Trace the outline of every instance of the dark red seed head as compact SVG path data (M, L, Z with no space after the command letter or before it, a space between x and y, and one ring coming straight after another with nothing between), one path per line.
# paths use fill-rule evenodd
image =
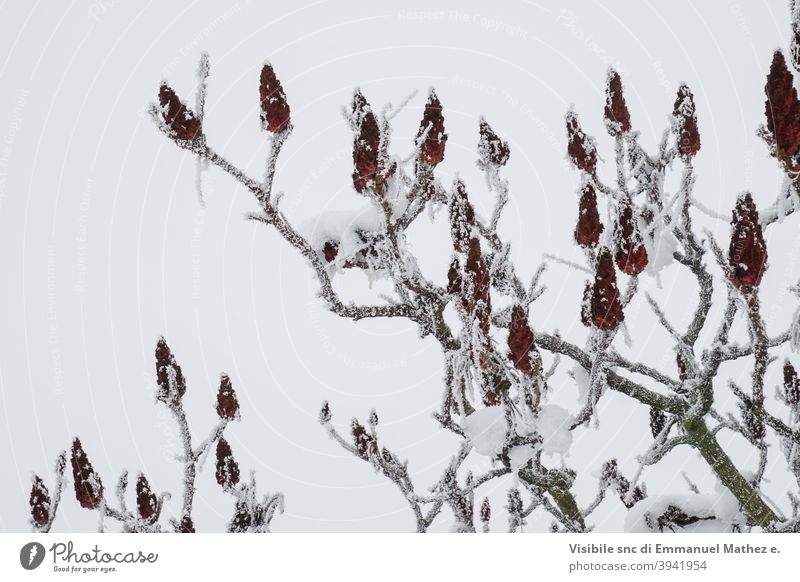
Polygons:
M71 460L73 475L73 481L76 497L81 506L88 509L94 509L99 505L103 497L103 486L100 477L95 472L92 465L85 452L79 439L75 438L73 442Z
M264 130L274 133L282 132L290 127L290 109L282 86L270 64L266 63L263 67L260 76L260 84L259 88L262 126Z
M786 156L793 157L800 149L800 103L794 84L793 74L788 70L782 51L775 51L765 87L766 97L765 110L767 121L767 126L773 137L777 149L776 153L779 157Z
M758 218L758 214L750 192L738 196L731 220L732 232L728 256L728 261L735 281L740 285L753 286L759 286L767 266L768 255L761 225Z
M608 330L614 329L625 319L619 293L613 259L610 250L604 247L599 250L596 273L592 290L589 308L591 323L599 329Z
M593 188L590 184L586 184L582 190L579 205L579 215L575 230L575 240L580 246L587 247L593 247L599 244L600 236L604 228L600 218L597 206L597 199L596 194Z
M136 497L138 514L142 520L153 523L157 519L157 515L159 510L157 497L151 488L148 481L141 472L138 476L136 484Z
M574 165L579 169L588 173L593 174L596 170L597 159L596 148L593 140L582 131L577 116L574 111L568 111L566 118L566 124L568 143L567 148L568 154Z
M217 405L216 409L218 416L223 419L233 420L239 418L239 406L237 397L229 377L225 374L221 374L220 383L217 399Z
M33 523L37 526L44 526L49 522L50 516L51 500L48 489L42 479L38 476L34 476L30 496L29 501Z
M185 141L195 141L202 137L202 129L201 122L189 108L185 105L168 85L165 83L161 85L159 92L159 101L164 122L169 128L175 138Z
M224 438L220 438L217 444L216 451L216 470L215 474L218 484L225 488L232 488L239 482L240 474L238 464L234 458L229 444Z
M697 122L696 111L693 95L687 85L683 84L678 90L673 111L674 125L674 129L676 136L676 146L679 152L684 159L688 159L694 156L699 150L701 145Z
M441 104L435 92L431 91L425 106L417 137L418 143L421 138L419 160L432 166L434 166L443 161L445 152L445 147L448 137L445 130Z
M615 136L626 133L631 130L630 116L623 93L623 89L620 76L617 72L612 69L608 73L607 83L605 112L606 127L610 135Z
M479 131L480 136L478 147L479 158L482 165L504 166L507 162L510 156L510 150L508 142L501 140L485 120L481 120Z

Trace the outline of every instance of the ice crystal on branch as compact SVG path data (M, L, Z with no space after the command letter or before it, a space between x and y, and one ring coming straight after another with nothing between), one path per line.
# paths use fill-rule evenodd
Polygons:
M159 101L164 122L176 139L184 141L194 141L202 138L202 129L200 120L194 114L179 98L167 84L162 84L159 91Z
M767 122L767 127L773 137L778 157L787 156L791 158L800 150L800 103L794 84L793 74L788 70L782 51L775 51L765 87L766 96L765 111Z
M701 145L697 122L696 111L693 94L687 85L683 84L678 89L676 100L674 104L673 115L674 123L673 127L677 140L676 147L678 151L685 159L689 159L696 155L699 150Z
M605 112L605 121L606 127L610 135L615 136L626 133L631 130L630 116L623 93L623 89L621 79L619 75L615 70L611 69L608 74L607 83Z
M575 230L575 240L580 246L587 247L593 247L599 244L601 234L604 228L600 218L597 206L597 197L594 189L589 183L582 188L580 197L578 219Z
M642 241L632 204L624 199L619 206L617 218L615 226L616 260L617 265L622 272L631 275L640 274L648 264L648 257L646 249Z
M569 111L566 116L566 125L568 142L567 149L569 157L577 168L590 174L594 174L596 170L597 158L596 147L593 139L585 134L581 128L578 120L577 115L574 111Z
M49 523L50 517L51 500L48 489L41 478L35 475L33 481L29 501L32 519L35 526L41 527Z
M362 193L374 186L379 165L380 143L381 137L377 120L368 102L361 92L357 91L354 96L351 114L351 122L354 132L353 151L352 155L354 167L354 171L352 176L354 186L357 192Z
M732 231L728 255L728 262L736 282L741 285L752 286L758 286L767 267L768 254L763 235L762 227L758 219L758 213L750 193L746 192L738 197L731 221Z
M603 247L598 254L596 274L591 292L589 311L592 324L598 328L604 330L614 329L624 320L623 307L620 299L613 259L609 248Z
M262 126L265 131L276 133L286 130L290 124L290 109L283 88L272 67L269 63L265 63L261 69L259 91L260 97Z
M103 486L99 476L95 472L92 465L85 452L79 439L75 438L73 442L71 459L74 487L76 498L82 507L89 509L95 509L103 498Z
M217 396L217 405L216 410L219 417L223 419L233 420L239 418L239 406L237 398L230 379L227 374L221 374L219 390Z
M435 166L443 161L446 142L448 137L445 131L441 104L435 92L431 91L425 106L423 116L416 140L422 140L419 145L420 161L430 165Z

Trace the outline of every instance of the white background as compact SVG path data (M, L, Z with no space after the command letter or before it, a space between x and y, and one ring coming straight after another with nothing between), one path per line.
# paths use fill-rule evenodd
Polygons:
M579 260L572 241L579 177L565 159L564 113L574 103L585 129L598 137L606 161L613 156L601 122L606 68L613 64L622 75L634 127L651 150L666 128L679 82L686 81L695 93L702 141L695 194L709 208L728 215L738 192L751 188L759 206L773 202L782 178L754 131L764 120L763 86L774 48L787 45L789 31L787 2L510 2L491 8L484 2L291 2L4 2L0 8L0 485L0 531L26 531L31 470L51 481L54 458L77 434L110 492L122 468L145 471L155 489L179 492L178 443L165 409L154 404L154 348L158 335L165 334L189 381L186 403L194 432L204 436L216 417L212 408L220 371L231 374L244 416L227 434L242 471L256 470L260 489L286 493L286 513L275 520L274 531L409 531L413 518L393 485L330 442L316 420L320 402L328 398L339 426L378 408L384 442L409 461L420 490L434 481L456 446L430 416L442 393L440 353L432 339L419 340L414 325L399 320L345 322L326 312L307 265L273 232L242 217L257 208L247 192L216 169L204 175L205 207L195 193L195 160L160 135L144 112L164 78L190 103L200 50L209 51L212 65L205 131L213 147L255 177L261 177L268 142L259 125L258 75L263 59L271 59L289 98L295 130L284 150L274 187L285 192L284 212L307 234L325 212L366 207L351 187L350 133L340 113L358 85L374 105L399 102L414 89L421 91L395 122L394 151L405 155L413 141L427 88L434 85L444 106L448 139L446 160L437 171L446 185L460 172L484 217L493 205L474 163L480 114L511 144L511 200L501 225L522 275L529 278L547 252ZM582 506L592 500L601 463L616 456L629 477L650 440L646 409L610 393L601 401L599 430L579 428L568 465L581 473L576 486ZM773 335L786 328L796 306L785 289L800 277L795 217L769 232L770 265L763 287L767 327ZM584 274L553 264L544 279L550 290L532 307L531 324L582 344L586 331L579 323L578 307ZM626 313L634 343L631 354L674 376L674 357L640 294ZM685 470L704 492L713 492L715 479L693 453L680 449L644 476L650 492L689 492L680 472ZM422 219L410 238L426 272L445 281L447 226ZM230 516L230 503L215 484L210 463L199 479L195 524L201 530L220 531ZM661 289L646 281L678 325L686 325L697 289L677 268L663 272ZM54 530L87 531L96 527L96 515L79 508L69 487ZM785 510L790 478L773 446L766 490ZM590 520L600 531L620 531L625 512L612 495ZM564 363L553 384L553 400L577 411L577 391ZM351 273L337 282L348 299L374 299L365 276ZM755 455L741 440L722 433L721 442L744 469L755 469ZM495 504L494 529L506 529L501 507L511 479L487 486ZM727 244L727 224L699 216ZM771 366L767 391L772 395L780 367ZM719 400L731 400L722 378L716 385ZM544 531L550 520L540 519L530 529ZM446 531L451 523L445 516L434 529Z

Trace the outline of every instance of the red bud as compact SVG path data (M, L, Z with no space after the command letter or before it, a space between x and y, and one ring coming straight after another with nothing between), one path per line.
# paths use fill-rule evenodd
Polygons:
M604 247L599 252L597 262L597 269L590 299L590 314L592 324L598 328L605 330L615 329L624 319L623 307L620 301L614 265L610 250Z
M224 488L230 488L234 486L239 482L240 474L238 464L235 460L230 446L224 438L220 438L217 444L216 453L216 470L215 474L217 482Z
M49 522L50 516L51 501L48 490L42 479L38 476L34 476L29 501L33 521L36 526L44 526Z
M604 228L601 222L597 206L597 199L593 186L586 184L582 191L579 204L579 215L575 230L575 240L580 246L587 247L592 247L599 244L600 236Z
M239 414L239 406L237 398L230 379L226 374L221 374L220 385L217 397L217 405L216 409L218 416L222 419L234 420L238 418Z
M535 344L534 334L529 325L526 310L519 304L512 307L508 339L507 341L511 360L516 369L530 376L536 375L541 369L541 357Z
M159 510L157 497L150 487L149 483L144 475L141 472L138 476L136 484L136 499L139 516L144 520L151 523L157 520Z
M167 84L162 84L159 93L159 100L163 118L165 123L171 130L175 138L186 141L195 141L202 137L202 127L200 121L190 109L184 104Z
M632 276L641 273L647 265L648 259L647 253L642 241L631 203L623 200L620 205L615 226L616 262L621 271Z
M157 399L167 404L177 404L185 393L186 389L186 383L180 365L178 365L171 351L164 338L160 336L155 352L158 390L157 393Z
M574 165L579 169L588 173L593 174L596 170L597 157L594 141L584 133L580 126L576 113L570 110L566 116L566 124L568 140L568 144L567 151Z
M677 138L676 146L680 154L686 159L693 157L700 149L700 138L697 124L696 111L693 95L687 85L683 84L678 90L673 112L673 117L675 121L674 128Z
M365 191L373 185L379 164L380 142L381 136L377 120L368 102L360 92L355 92L352 110L352 120L355 133L353 145L353 154L354 172L352 177L355 189L360 193Z
M607 81L606 102L605 111L606 127L610 135L615 136L626 133L631 129L630 116L625 100L621 80L619 74L613 69L609 71Z
M259 87L261 108L261 119L263 129L273 133L279 133L290 127L290 109L284 91L280 82L277 78L271 65L267 62L262 68Z
M758 286L767 267L768 254L756 208L750 193L746 193L738 197L732 218L732 233L729 249L728 260L735 279L740 285Z
M480 137L478 147L479 158L482 165L504 166L507 162L510 156L510 149L507 142L500 139L486 121L481 120L479 129Z
M437 165L444 159L445 145L448 137L445 132L444 123L444 118L442 114L442 106L435 92L431 91L424 109L423 116L417 137L418 141L425 134L424 140L420 145L420 160L433 166Z
M73 474L74 486L76 497L81 506L88 509L93 509L97 507L101 501L103 496L103 486L100 478L95 472L92 465L83 449L79 439L75 438L73 442L71 459Z

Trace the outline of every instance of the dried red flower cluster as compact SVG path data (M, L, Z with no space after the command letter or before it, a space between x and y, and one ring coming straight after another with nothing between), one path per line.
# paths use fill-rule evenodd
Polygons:
M782 51L775 51L765 87L767 99L765 105L765 110L767 121L767 126L773 137L777 156L781 158L785 156L792 157L796 155L800 149L800 103L794 84L793 74L788 70Z
M497 166L503 166L508 162L510 155L510 149L507 141L502 141L486 121L482 119L480 122L479 131L480 138L479 139L478 150L481 161Z
M797 375L796 370L787 359L784 364L783 372L784 378L784 397L787 404L792 405L797 405L800 401L800 380Z
M282 86L270 64L266 63L263 67L260 76L260 84L259 89L260 97L262 126L264 130L274 133L278 133L290 128L290 109Z
M44 526L49 522L50 514L51 501L48 490L42 479L38 476L34 476L29 501L33 521L36 526Z
M381 137L378 122L369 104L361 92L357 91L354 96L352 108L352 120L355 133L353 145L353 157L354 171L352 177L355 189L360 193L370 188L374 183L379 164L380 142Z
M691 91L687 85L683 84L679 87L674 105L673 116L675 123L674 127L677 138L677 142L676 146L680 154L686 159L693 157L700 149L701 144L697 122L696 111L693 95Z
M600 218L597 206L597 197L594 189L590 184L586 184L582 189L580 197L578 219L575 230L575 240L580 246L587 247L593 247L599 244L600 236L604 229L603 225Z
M140 518L147 522L152 523L157 520L159 510L157 497L151 488L148 481L141 472L138 476L136 484L136 494L137 508Z
M103 497L103 486L100 477L95 472L92 465L85 452L79 439L75 437L72 447L71 461L73 473L74 487L76 498L82 507L89 509L94 509L99 505Z
M358 456L365 460L368 460L370 454L377 454L377 443L374 437L367 432L366 428L353 418L351 426L351 432L355 449Z
M604 113L606 122L606 127L610 135L615 136L626 133L631 130L630 116L623 93L623 91L620 75L615 71L610 69L607 81L606 102Z
M201 122L189 108L182 102L171 88L166 84L162 84L159 91L159 101L164 122L168 126L175 137L180 140L187 141L194 141L202 138L202 129Z
M616 259L617 265L621 271L629 275L635 275L641 273L647 265L648 261L647 252L642 240L636 220L634 216L633 207L630 201L624 200L620 204L615 225Z
M215 474L217 482L225 489L234 487L239 482L240 474L238 464L234 458L229 444L224 438L220 438L217 443L216 452L216 470Z
M758 219L758 213L750 193L748 192L738 197L732 218L732 232L729 249L728 260L735 282L741 285L750 286L759 286L767 266L768 255L761 225Z
M541 356L536 346L534 334L529 325L527 311L520 305L514 305L511 312L511 318L507 343L509 350L509 356L515 368L528 376L536 376L541 370Z
M157 399L169 405L176 404L182 398L186 391L186 383L180 366L176 361L164 337L160 337L155 351L157 383L158 387L157 394Z
M435 166L443 161L444 157L446 142L448 138L445 132L444 121L441 104L435 92L431 91L424 109L423 116L417 136L417 140L425 136L424 140L419 145L420 149L419 160L432 166Z
M234 420L238 417L239 411L239 406L237 397L229 377L224 373L220 379L220 385L217 397L217 405L216 409L218 416L222 419Z
M637 485L628 499L629 495L631 484L619 471L617 461L613 459L605 464L601 473L601 480L610 486L614 487L624 505L629 509L633 507L637 502L643 500L646 496L645 492Z
M598 253L595 279L591 289L587 315L591 324L600 329L607 330L615 329L624 319L623 308L619 296L613 258L609 249L603 246Z
M571 110L566 117L566 124L568 140L568 155L577 168L588 173L592 174L596 172L597 157L596 148L592 139L587 136L581 128L576 114Z

